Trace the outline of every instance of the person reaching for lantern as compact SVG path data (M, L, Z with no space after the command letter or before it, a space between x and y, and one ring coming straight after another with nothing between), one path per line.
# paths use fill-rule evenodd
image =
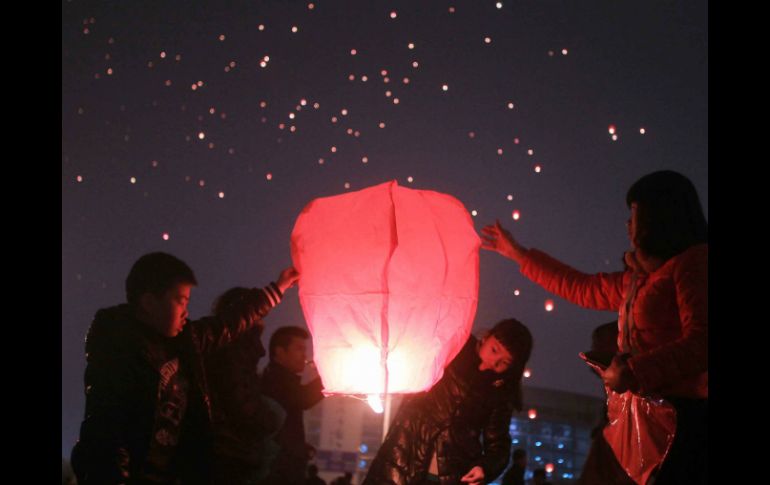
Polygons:
M452 484L478 484L490 482L503 472L508 462L511 441L508 429L513 410L522 408L521 378L532 348L532 337L526 326L513 318L498 323L480 340L471 335L457 355L446 368L442 377L429 391L415 394L405 399L363 482L364 485L379 485L384 484L411 485L431 483Z
M547 290L583 307L599 310L619 310L619 331L618 342L621 354L615 356L603 375L604 384L615 393L631 392L638 396L657 395L671 403L676 411L676 429L673 442L660 453L663 462L656 477L656 485L683 483L698 484L707 482L707 427L708 385L708 226L696 191L689 179L674 171L659 171L644 176L631 186L625 198L630 211L628 232L633 250L625 254L626 271L612 273L584 274L535 249L525 249L498 223L482 228L483 248L494 251L518 263L523 274ZM627 443L628 447L639 446L642 454L657 444L642 440L641 444ZM627 472L632 468L619 457Z

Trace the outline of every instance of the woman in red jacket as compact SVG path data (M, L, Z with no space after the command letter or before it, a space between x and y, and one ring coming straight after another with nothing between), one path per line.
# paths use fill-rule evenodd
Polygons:
M603 376L606 386L620 394L629 390L641 394L658 394L675 406L677 414L676 437L656 478L656 485L675 483L699 484L707 481L708 331L708 226L696 191L689 179L674 171L658 171L642 177L629 189L626 200L631 213L627 228L633 249L624 255L628 267L624 272L584 274L535 249L525 249L498 223L483 228L483 248L495 251L518 263L523 274L547 290L583 307L599 310L619 310L619 330L618 345L622 353L615 357Z

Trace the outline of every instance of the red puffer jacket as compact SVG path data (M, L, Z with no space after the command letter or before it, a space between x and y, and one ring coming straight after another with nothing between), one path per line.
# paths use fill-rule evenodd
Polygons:
M669 259L653 273L637 275L637 293L631 309L635 323L629 334L631 347L638 352L627 361L640 385L640 393L654 392L661 395L694 398L708 398L708 244L698 244ZM618 310L624 303L631 284L631 271L612 273L584 274L535 249L530 249L521 265L521 273L547 290L577 305L597 310ZM623 342L625 329L621 328L618 343Z

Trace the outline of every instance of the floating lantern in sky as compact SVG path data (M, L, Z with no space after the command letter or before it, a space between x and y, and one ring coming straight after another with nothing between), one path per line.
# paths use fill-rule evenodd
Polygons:
M411 183L414 181L413 177L411 176L410 175L407 179L408 182Z
M553 311L554 307L554 304L553 300L547 299L544 304L544 307L547 312L549 312Z
M135 177L131 177L130 179L130 183L133 184L135 184L137 180Z
M164 233L162 234L162 238L164 241L168 241L170 236L169 235L168 233Z
M443 84L445 85L442 85L442 89L444 92L448 91L449 88L447 84Z
M646 132L645 128L640 128L640 134L644 135Z
M616 129L615 125L611 125L608 127L608 131L610 135L614 134L616 133Z
M474 217L478 215L478 212L476 210L472 210L471 213L472 216Z
M396 11L392 11L390 14L390 18L393 19L397 18L397 13Z
M513 196L514 195L510 194L508 195L507 196L507 200L511 201L513 200Z
M555 468L553 463L548 463L545 465L545 469L546 473L553 473L553 472Z
M536 409L532 408L534 409L529 409L528 414L529 419L536 419L537 415L537 413Z
M516 210L515 209L512 213L512 218L515 220L519 220L520 216L520 211Z
M503 5L502 2L497 2L496 5L497 9L502 9Z
M205 133L203 132L199 132L198 137L201 140L205 139Z
M514 110L514 103L510 102L507 105L508 109L512 110L513 108Z
M540 165L536 165L534 166L534 170L536 173L540 173L542 169Z
M485 36L484 41L486 44L490 44L492 40L491 39L490 37L486 37Z
M413 43L409 43L408 45L408 49L413 50L415 48L415 44Z
M358 191L312 201L298 217L291 238L293 264L303 276L299 284L299 298L307 324L313 338L314 359L328 394L352 394L372 396L376 403L383 394L420 392L428 389L443 376L443 370L459 351L469 336L476 309L478 293L478 254L480 243L467 209L453 197L432 191L406 189L393 181Z
M357 50L352 48L350 52L351 56L355 56L357 54Z
M566 56L568 54L568 50L565 48L566 49L562 49L562 51L561 51L564 56Z
M291 31L293 33L299 32L298 31L298 27L296 26L292 26Z
M273 177L271 173L267 173L269 174L266 174L266 180L271 181Z
M526 378L530 378L532 373L531 374L531 370L528 368L526 368L523 373L523 376Z
M612 140L615 141L617 141L618 137L618 135L617 134L613 134L612 136Z
M83 177L80 175L79 175L76 177L76 181L80 183L81 182L83 181Z
M220 191L218 194L218 196L220 199L224 198L225 195L224 192Z

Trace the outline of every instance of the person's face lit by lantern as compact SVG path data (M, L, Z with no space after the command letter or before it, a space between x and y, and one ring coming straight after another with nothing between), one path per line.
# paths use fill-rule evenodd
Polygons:
M185 283L176 283L161 294L156 295L150 292L145 293L140 297L139 308L139 318L161 335L168 337L175 337L180 333L185 325L188 314L187 308L190 298L191 284Z
M500 375L510 368L513 362L513 357L509 351L505 348L495 336L489 336L482 341L478 351L481 362L479 366L479 371L491 370Z
M300 373L304 370L307 352L306 344L307 340L299 337L292 337L289 344L285 347L279 346L275 348L275 361L292 372L296 373Z

